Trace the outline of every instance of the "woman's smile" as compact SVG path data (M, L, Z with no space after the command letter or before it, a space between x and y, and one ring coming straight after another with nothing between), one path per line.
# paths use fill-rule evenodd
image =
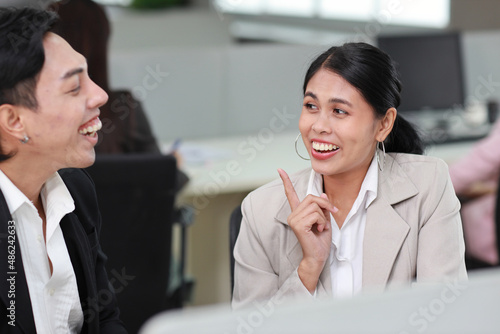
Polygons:
M299 128L304 139L304 143L309 152L313 169L317 172L324 175L337 175L353 172L362 176L366 171L374 155L380 121L376 119L373 109L366 101L359 91L337 74L321 68L309 81L304 96L304 105L299 123Z

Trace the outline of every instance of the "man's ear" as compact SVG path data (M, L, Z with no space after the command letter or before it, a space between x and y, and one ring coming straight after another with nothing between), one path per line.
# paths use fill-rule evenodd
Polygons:
M22 115L22 111L20 107L9 104L2 104L0 107L0 127L1 131L4 135L7 134L12 136L19 140L23 139L26 133L26 129L25 129Z
M378 132L376 136L376 141L381 142L385 140L392 130L397 116L397 110L392 107L387 110L387 111L385 115L380 122L380 124Z

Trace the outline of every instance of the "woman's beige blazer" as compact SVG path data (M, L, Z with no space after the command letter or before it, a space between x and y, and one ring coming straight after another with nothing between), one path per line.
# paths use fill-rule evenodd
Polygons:
M447 165L441 160L425 156L392 153L386 155L383 171L379 172L378 195L368 208L363 247L362 290L382 291L391 286L414 283L450 280L463 280L467 278L464 259L464 240L459 212L460 206L449 177ZM278 179L250 193L242 203L243 220L234 252L235 260L235 284L233 298L233 309L249 305L253 302L281 301L285 298L306 298L311 296L298 277L297 269L302 257L302 248L287 222L291 210L286 198L282 182ZM307 169L290 176L300 201L305 197L311 169ZM316 298L332 297L330 267L325 265L316 290Z

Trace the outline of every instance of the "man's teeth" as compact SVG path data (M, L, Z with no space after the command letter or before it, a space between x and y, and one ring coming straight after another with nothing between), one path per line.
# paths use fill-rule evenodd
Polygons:
M94 136L96 132L102 128L102 124L100 120L98 119L97 118L97 123L93 125L90 125L87 127L79 130L79 133L83 135L90 135Z
M323 143L313 142L312 145L313 149L317 151L328 151L337 150L339 147L335 145L331 144L327 144Z

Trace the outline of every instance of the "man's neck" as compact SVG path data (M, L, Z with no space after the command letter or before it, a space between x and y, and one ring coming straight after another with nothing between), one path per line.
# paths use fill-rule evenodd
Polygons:
M21 192L38 207L40 199L40 195L41 189L50 176L52 176L55 171L51 171L47 172L46 169L39 165L32 162L24 164L17 161L15 156L1 163L0 164L0 168L2 171Z

